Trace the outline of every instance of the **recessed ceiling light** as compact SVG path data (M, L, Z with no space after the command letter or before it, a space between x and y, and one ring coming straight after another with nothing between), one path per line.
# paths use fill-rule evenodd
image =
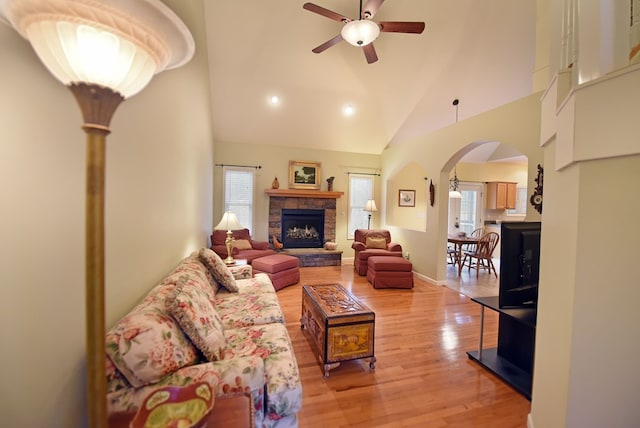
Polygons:
M269 102L270 104L275 106L280 104L280 99L277 95L273 95L269 97Z
M353 106L349 104L348 104L343 107L343 114L346 116L352 116L355 112L355 110Z

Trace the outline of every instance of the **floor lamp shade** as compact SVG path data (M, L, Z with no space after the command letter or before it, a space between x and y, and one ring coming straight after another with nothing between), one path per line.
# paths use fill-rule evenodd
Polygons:
M371 199L367 201L364 210L368 212L368 229L370 229L370 223L372 215L372 212L377 212L377 208L376 205L375 200Z
M106 428L105 309L104 212L105 155L106 137L110 132L109 125L114 112L122 101L142 90L154 75L166 69L177 67L189 61L194 54L194 41L188 29L172 11L158 0L0 0L0 20L7 21L24 37L29 40L37 55L51 73L72 91L82 112L86 137L86 202L85 289L87 384L87 426L94 428Z
M38 56L52 74L65 85L76 83L93 84L109 88L127 98L136 94L148 84L154 75L166 69L177 67L189 61L193 55L195 47L193 39L188 29L173 12L158 0L115 0L105 1L83 0L6 0L0 3L0 12L22 36L29 40Z

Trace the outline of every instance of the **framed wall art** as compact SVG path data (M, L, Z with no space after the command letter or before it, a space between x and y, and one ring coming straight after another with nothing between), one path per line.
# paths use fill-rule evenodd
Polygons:
M406 190L403 189L399 190L399 200L398 205L401 207L415 207L415 199L416 191L414 190Z
M294 189L313 189L320 190L321 170L321 163L317 162L303 161L289 161L289 188Z

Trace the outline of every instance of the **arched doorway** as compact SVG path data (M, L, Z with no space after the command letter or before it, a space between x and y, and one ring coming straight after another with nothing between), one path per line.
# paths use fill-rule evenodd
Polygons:
M449 199L446 224L447 234L462 232L469 234L475 229L482 228L484 232L500 232L500 223L504 221L517 221L525 219L527 194L529 185L528 160L522 153L506 144L498 142L483 142L469 144L452 156L443 169L445 173L448 168L451 179L456 174L459 182L458 189L462 197L458 199ZM480 284L477 283L475 272L469 276L465 270L459 275L457 267L451 265L449 258L445 259L446 285L473 297L475 292L479 295L490 295L492 286L497 294L498 279L485 273L480 275ZM499 183L514 183L516 205L512 208L497 208L486 205L487 199L491 200L491 195L486 195L492 188L486 183ZM499 248L494 254L494 263L499 266Z

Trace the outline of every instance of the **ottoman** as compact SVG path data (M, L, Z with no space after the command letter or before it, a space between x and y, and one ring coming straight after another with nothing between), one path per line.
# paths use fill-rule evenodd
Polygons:
M367 278L374 288L398 288L409 289L413 288L413 282L412 263L403 257L385 256L373 256L368 258Z
M257 258L252 261L253 273L266 273L270 278L276 291L287 286L298 283L300 278L299 267L299 261L297 257L281 254L276 254Z

